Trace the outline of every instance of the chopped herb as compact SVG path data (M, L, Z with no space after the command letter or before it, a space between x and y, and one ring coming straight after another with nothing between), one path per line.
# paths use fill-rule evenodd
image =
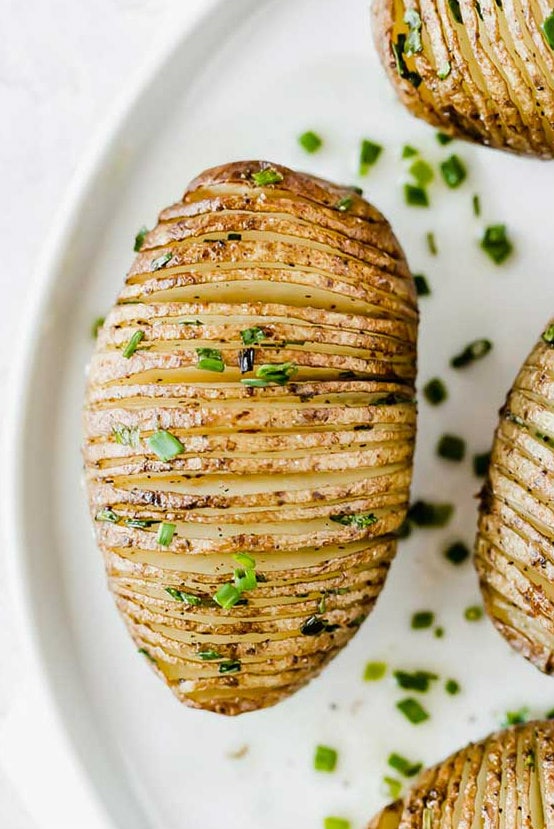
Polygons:
M213 649L206 649L201 651L197 652L198 657L203 661L211 661L216 660L222 658L220 653Z
M412 777L418 774L423 765L421 762L415 763L411 762L401 755L393 752L389 756L387 762L389 766L397 771L405 777Z
M508 727L525 723L529 717L529 708L523 707L518 710L506 712L505 718L502 723L502 727Z
M407 25L409 30L406 40L403 53L407 57L411 57L422 51L421 31L422 23L419 13L414 9L407 9L404 16L404 21Z
M410 145L404 145L402 152L402 158L407 159L417 155L419 150Z
M554 345L554 323L551 323L542 334L542 340L550 345Z
M165 590L171 597L177 601L193 606L197 606L201 605L201 599L197 596L172 587L166 587Z
M419 611L412 614L411 625L411 629L423 629L428 628L432 626L434 622L434 613L429 611Z
M136 234L134 244L134 251L138 253L141 249L143 243L146 236L149 231L147 227L143 225Z
M256 561L253 557L245 553L239 553L234 555L233 554L233 559L244 568L254 569L256 565Z
M480 606L469 606L464 612L464 617L467 621L472 622L478 621L482 619L483 615L483 608Z
M270 167L253 173L252 174L252 178L256 185L263 186L279 183L283 181L283 175L278 171Z
M372 513L361 513L357 514L338 514L330 516L330 520L345 526L352 526L360 529L364 529L371 526L377 522L377 517Z
M473 468L474 474L478 477L482 477L486 476L490 462L491 455L490 451L483 453L473 455Z
M159 270L165 267L170 260L172 259L173 255L171 252L167 252L151 261L151 267L154 272L155 271Z
M448 393L445 384L438 378L433 378L423 387L423 393L427 401L432 405L438 405L443 402L448 398Z
M292 362L286 362L278 364L264 364L258 367L256 371L256 379L242 379L241 382L246 385L263 387L272 383L279 385L285 385L298 370L296 364Z
M453 17L456 22L461 24L463 21L460 6L459 0L448 0L448 4Z
M318 771L329 772L333 772L336 767L338 756L337 751L333 748L323 745L317 745L313 762L314 769Z
M352 196L345 196L339 200L335 206L338 211L342 212L347 212L352 207L353 201Z
M488 226L485 230L479 245L496 264L501 264L509 257L513 250L513 246L507 234L506 225L502 224Z
M469 343L461 352L450 360L450 365L454 368L461 368L466 366L477 360L481 359L487 355L492 349L493 345L491 341L485 338L482 338Z
M147 440L148 445L160 460L167 462L183 452L185 448L179 439L167 430L161 429L151 435Z
M450 434L445 434L441 436L437 445L437 453L439 457L449 460L459 462L464 459L466 448L466 443L463 438Z
M196 366L197 369L218 372L223 372L225 369L225 365L221 351L210 348L197 348L196 351L198 358Z
M125 519L124 524L129 527L136 528L142 528L140 529L148 528L156 524L161 523L155 519L134 519Z
M235 586L229 583L225 583L217 590L213 598L216 603L225 609L229 609L238 603L241 598L241 591Z
M174 523L166 522L162 522L159 528L157 539L158 544L165 547L169 546L175 534L176 526Z
M406 203L411 206L425 207L429 207L429 199L426 191L424 188L407 183L404 183L404 194Z
M422 693L426 693L429 689L431 682L439 678L436 674L425 671L418 670L411 673L399 670L393 673L399 687L405 690L413 690Z
M428 713L418 701L412 698L407 698L396 703L397 708L412 724L416 725L428 720L430 715Z
M427 278L422 274L414 274L414 281L416 289L417 296L427 296L431 294L431 290L428 283Z
M461 689L460 685L457 681L452 679L448 679L445 683L445 691L450 695L455 695L459 693Z
M465 166L459 157L455 154L454 154L440 164L440 169L444 180L448 187L453 189L459 187L467 177L467 172Z
M541 27L545 38L550 48L554 50L554 9L550 14L544 21Z
M447 560L454 565L458 565L463 563L469 558L470 552L466 544L460 540L449 545L444 551L444 555Z
M156 664L156 660L154 659L146 648L142 647L138 649L138 653L145 656L148 660L155 664Z
M431 255L436 256L438 253L438 248L435 237L434 233L428 232L426 235L426 240L428 249Z
M241 662L238 660L225 660L220 662L218 668L218 672L221 674L236 673L241 671Z
M437 76L440 80L444 80L450 75L452 68L450 61L447 61L441 65L437 70Z
M398 780L388 776L383 777L383 783L386 788L386 793L392 800L396 800L400 796L402 789L402 783Z
M386 675L387 669L387 664L384 662L368 662L365 667L363 677L364 681L379 681Z
M351 824L349 820L339 817L333 816L329 816L324 818L324 829L351 829Z
M314 615L308 618L301 626L300 630L303 635L310 636L319 635L320 633L327 632L331 633L339 627L340 625L330 624L324 619Z
M112 523L118 523L120 517L110 508L103 508L96 513L95 520L100 521Z
M524 760L524 766L533 770L535 769L535 754L532 749L528 749L525 753Z
M255 352L253 348L248 348L246 349L240 349L238 357L238 362L241 374L246 373L253 371L254 367L255 359Z
M474 194L472 198L473 213L478 218L481 214L481 208L480 199L479 195L475 194Z
M443 132L436 132L436 139L438 143L444 146L450 143L454 140L453 137Z
M439 639L444 637L444 628L439 626L435 629L434 634L435 638Z
M265 339L267 339L267 336L263 329L259 327L252 327L241 331L240 334L243 344L248 346L255 345L261 343Z
M434 173L432 167L424 160L419 158L410 165L409 172L414 179L417 185L423 188L433 181L434 177Z
M422 527L443 527L448 523L454 512L454 505L447 503L435 503L418 500L409 508L408 515L409 519L417 526Z
M395 58L397 71L400 77L406 80L414 86L414 88L418 88L422 82L421 76L416 72L408 70L404 56L407 38L405 34L399 34L395 43L392 44L393 53Z
M360 150L359 173L360 176L365 176L368 172L370 167L375 164L382 152L383 148L382 146L367 139L362 139Z
M257 588L257 577L254 569L250 568L244 569L234 569L234 586L242 593Z
M135 352L139 344L145 337L145 332L141 330L136 330L133 334L124 349L122 355L124 358L129 359Z
M118 426L111 429L116 443L136 448L138 447L140 439L140 433L138 428L131 428L121 424Z
M309 130L299 136L298 141L301 147L308 153L315 153L322 145L322 140L320 136L314 132Z
M98 335L100 330L103 326L105 321L105 317L101 316L95 319L91 327L91 334L94 340Z

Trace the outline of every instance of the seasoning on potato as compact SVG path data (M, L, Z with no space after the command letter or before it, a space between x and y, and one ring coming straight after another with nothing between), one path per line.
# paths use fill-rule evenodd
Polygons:
M427 4L415 0L373 0L373 26L375 43L385 69L400 99L412 113L439 128L446 138L454 136L520 154L545 158L554 157L554 12L547 3L532 4L525 0L510 2L499 0L431 0Z
M124 286L99 335L90 370L84 415L86 476L94 526L116 602L140 653L181 700L191 706L231 715L272 705L304 685L348 642L373 607L385 581L408 505L416 420L415 395L417 314L415 286L399 244L383 215L352 190L265 161L232 163L206 171L191 183L181 201L161 212L157 226L145 235Z
M369 824L367 829L462 829L465 827L499 827L509 829L551 827L554 798L554 757L552 751L554 736L554 721L535 721L498 732L453 754L441 763L423 772L407 795L386 807Z
M554 320L546 328L519 373L501 411L485 482L482 492L475 559L487 612L498 629L513 647L546 673L554 672L554 565L552 561L554 528Z

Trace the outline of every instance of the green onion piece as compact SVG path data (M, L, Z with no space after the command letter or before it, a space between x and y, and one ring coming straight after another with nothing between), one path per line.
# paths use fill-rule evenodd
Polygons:
M338 758L338 754L335 749L324 745L318 745L315 751L313 763L314 769L318 771L328 772L332 772L335 770Z
M110 508L103 508L96 513L95 518L96 521L100 521L112 523L118 523L120 517Z
M140 251L146 235L149 231L147 227L143 225L136 234L134 244L134 251L138 252Z
M460 685L457 681L452 679L448 679L445 683L445 691L450 695L455 695L459 693L461 689Z
M404 776L409 778L417 775L422 768L423 764L421 762L415 763L411 762L401 755L394 752L389 755L387 762L389 766L397 771Z
M129 527L136 528L148 528L156 524L161 523L155 519L138 519L134 518L132 519L125 519L124 524Z
M410 145L404 145L401 156L404 160L412 157L418 155L418 150Z
M362 176L367 175L369 168L375 164L382 152L383 148L382 146L367 139L363 139L361 142L359 168L359 175Z
M414 9L407 9L404 16L404 21L407 25L409 30L406 39L404 50L405 57L411 57L422 51L421 31L422 23L419 13Z
M225 365L221 351L210 348L197 348L196 352L198 356L196 367L198 369L217 372L223 372L225 369Z
M459 0L448 0L448 4L453 17L456 22L462 24L463 20L461 12Z
M147 440L148 445L159 459L166 462L172 459L181 453L184 452L185 448L179 439L168 431L161 429L151 435Z
M201 605L201 599L197 596L172 587L166 587L165 590L171 597L177 601L193 606L197 606Z
M95 319L91 327L91 334L93 339L97 338L100 330L103 326L105 321L105 317L101 316Z
M434 613L429 611L419 611L412 614L411 625L411 629L423 629L428 628L432 626L434 622Z
M471 606L466 608L464 612L464 617L467 621L472 622L480 621L483 617L483 608L480 606Z
M245 553L240 553L233 555L233 559L244 568L249 568L253 569L256 565L255 559L251 556Z
M240 334L243 344L249 346L261 343L265 339L267 339L267 336L263 329L259 327L253 327L251 328L242 330Z
M443 527L448 523L452 516L454 511L454 505L447 503L435 503L418 500L409 508L408 515L409 519L417 526L427 528L433 527L438 528Z
M438 253L438 249L434 233L428 232L426 235L426 240L428 249L431 255L436 256Z
M140 431L136 428L131 428L121 424L111 429L116 443L136 448L139 446L140 438Z
M213 597L215 602L225 609L231 609L241 598L241 592L235 585L226 582L225 584L221 585Z
M241 662L238 660L225 660L220 662L218 668L218 672L221 674L236 673L241 671Z
M444 628L439 626L435 629L434 634L435 638L439 638L439 639L444 637Z
M396 703L397 708L412 724L417 725L427 720L431 717L428 713L418 701L412 698L407 698Z
M463 438L450 434L445 434L441 436L437 445L437 453L439 457L449 460L459 462L464 459L466 448L466 443Z
M487 227L479 245L496 264L501 264L509 257L513 250L513 245L508 237L507 232L506 225L503 224L493 225Z
M407 38L405 34L399 34L395 43L392 44L393 54L394 54L397 71L400 77L406 80L414 86L414 88L418 88L422 82L421 76L416 72L408 70L404 56L405 52Z
M451 564L456 565L462 564L464 562L469 558L470 552L466 544L460 540L449 545L444 551L444 556Z
M459 187L467 177L467 172L462 160L456 155L454 154L440 164L440 169L444 180L448 187L453 189Z
M307 131L298 137L298 141L301 147L308 153L315 153L322 145L322 138L313 131Z
M347 212L352 206L353 202L353 198L350 196L345 196L338 201L335 206L338 211L343 212Z
M444 146L450 143L454 140L453 136L452 136L440 131L436 133L436 139L440 145Z
M139 344L145 337L145 332L141 330L136 330L133 334L124 349L122 355L124 358L129 359L135 352Z
M419 670L411 673L398 670L393 673L399 687L405 690L412 690L424 693L428 691L431 682L438 679L437 674Z
M479 195L475 194L474 194L472 198L473 213L478 218L481 214L481 208L480 199Z
M165 547L169 546L174 536L176 530L176 526L174 523L166 522L162 522L159 528L157 539L157 543Z
M262 387L272 383L279 385L284 385L297 373L298 369L297 365L292 362L287 362L278 364L264 364L258 367L256 371L256 379L242 379L241 382L246 385Z
M264 388L270 385L269 381L262 380L253 378L242 378L241 381L242 384L248 387Z
M549 16L545 19L541 27L546 41L550 48L554 50L554 8Z
M412 163L409 169L409 173L414 179L417 185L423 188L433 181L434 177L434 173L432 167L427 162L420 158Z
M387 669L387 664L384 662L379 662L375 661L366 663L363 676L364 681L379 681L386 675Z
M426 190L421 187L406 183L404 186L404 194L406 203L410 206L425 207L429 207L429 199Z
M159 270L165 267L172 258L173 254L171 252L167 252L151 261L151 267L154 272L155 271Z
M491 451L483 453L473 455L473 468L474 474L478 477L485 477L487 473L490 462Z
M301 634L307 636L313 636L318 635L324 632L332 633L341 626L337 624L330 624L326 619L313 615L305 620L300 629Z
M329 516L331 521L338 523L344 526L352 526L361 529L369 527L376 523L378 519L373 513L362 513L358 514L338 514Z
M259 186L264 186L279 183L283 181L283 174L270 167L251 174L255 184Z
M402 789L402 783L398 780L388 776L383 777L383 783L386 788L386 795L392 800L396 800L400 796Z
M197 652L197 656L203 661L211 661L216 660L222 658L220 653L213 649L206 649Z
M429 286L428 282L426 278L423 274L414 274L414 281L416 289L417 296L427 296L431 294L431 290Z
M505 718L502 723L502 727L508 727L525 723L529 717L529 708L523 707L518 710L506 712Z
M437 70L437 76L440 80L444 80L450 75L452 70L452 66L450 61L447 61L441 65Z
M249 568L245 569L234 569L234 582L235 586L241 593L246 591L255 589L257 586L257 580L255 570Z
M324 818L324 829L351 829L351 825L350 821L344 818L335 816L328 816Z
M433 378L423 387L423 393L427 401L432 405L438 405L443 402L448 398L448 393L445 384L438 378Z
M477 360L481 359L489 353L492 349L493 345L490 340L483 338L474 341L470 343L457 355L450 360L450 365L454 368L461 368L466 366Z
M542 334L542 340L550 345L554 345L554 323L551 323Z

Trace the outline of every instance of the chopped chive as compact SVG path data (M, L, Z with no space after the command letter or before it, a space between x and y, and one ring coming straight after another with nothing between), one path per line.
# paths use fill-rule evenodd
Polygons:
M353 202L353 198L350 196L345 196L338 201L335 206L338 211L343 212L347 212L352 206Z
M445 558L453 565L459 565L466 561L470 557L470 552L466 544L460 540L449 545L444 551Z
M96 513L95 518L96 521L100 521L112 523L118 523L120 517L110 508L103 508Z
M258 367L256 371L256 378L249 378L241 379L241 382L246 385L263 387L273 383L274 384L284 386L298 370L297 364L290 362L277 364L264 364Z
M134 518L132 519L125 519L124 524L129 527L134 528L147 528L151 527L155 524L161 523L155 519L138 519Z
M445 683L445 691L450 695L455 695L459 693L461 689L460 685L457 681L452 679L448 679Z
M418 701L412 698L407 698L396 703L397 708L412 724L416 725L428 720L430 716L428 713Z
M197 652L197 656L203 661L211 661L216 660L222 658L220 653L213 649L206 649Z
M143 225L136 234L134 244L134 251L138 252L140 251L146 235L149 231L147 227Z
M478 477L485 477L487 473L490 462L491 455L490 451L487 452L473 455L473 470L474 474Z
M218 666L218 672L221 674L236 673L241 671L241 662L238 660L225 660L220 662Z
M156 258L151 261L151 265L152 271L156 271L161 269L165 267L172 258L173 254L171 252L167 252Z
M433 378L423 387L423 393L427 401L432 405L438 405L443 402L448 398L448 393L444 382L438 378Z
M436 133L436 139L440 145L444 146L450 143L454 140L453 136L452 136L440 131Z
M541 27L543 33L546 41L550 48L554 50L554 8L548 17L546 17Z
M406 80L414 86L414 88L418 88L422 82L422 77L416 72L408 70L404 56L407 38L405 34L398 34L396 42L392 43L392 48L395 60L397 71L400 77Z
M429 207L429 199L426 190L421 187L406 183L404 186L404 194L406 203L411 206L425 207Z
M283 181L283 175L278 171L270 167L253 173L252 174L252 178L255 184L259 186L264 186L279 183Z
M437 447L437 453L439 457L452 461L459 462L464 459L466 448L466 443L463 438L450 434L443 434L439 440Z
M392 800L396 800L400 796L402 789L402 783L398 780L388 776L383 777L383 783L386 788L386 794Z
M389 766L397 771L404 776L409 778L417 775L422 768L423 764L420 762L414 763L408 760L403 756L393 752L389 756L387 762Z
M324 745L318 745L315 751L313 763L314 769L318 771L328 772L332 772L335 770L338 758L338 754L335 749Z
M383 150L382 146L367 139L361 140L359 167L359 176L365 176L368 172L370 167L376 163Z
M352 526L361 529L369 527L376 523L378 519L373 513L367 512L369 513L349 514L338 514L329 516L331 521L338 523L344 526Z
M554 345L554 323L551 323L542 334L542 340L550 345Z
M257 580L255 570L249 568L245 569L234 569L234 582L235 586L241 593L244 592L255 589L257 586Z
M444 180L448 187L453 189L459 187L467 177L467 172L465 166L459 157L455 154L454 154L440 164L440 169Z
M493 345L491 341L485 338L482 338L469 343L462 351L450 360L450 365L454 368L461 368L466 366L477 360L481 359L487 355L492 349Z
M384 662L369 662L365 665L363 677L364 681L379 681L386 675L387 669L387 664Z
M505 718L502 723L502 727L508 727L525 723L529 717L529 708L523 707L517 710L506 712Z
M248 568L253 569L256 565L255 559L251 556L245 553L240 553L233 555L233 559L244 568Z
M118 444L136 448L139 446L140 438L140 433L138 428L132 428L122 424L112 428L112 433L116 442Z
M454 505L447 503L435 503L418 500L409 508L408 515L409 519L417 526L427 528L434 527L438 528L443 527L448 523L452 516L454 511Z
M253 378L242 378L241 381L242 384L248 387L261 388L267 388L270 384L269 382L264 380Z
M256 326L247 329L241 330L240 334L243 344L248 346L255 345L261 343L265 339L267 339L267 335L262 328Z
M159 528L157 539L158 544L165 547L169 546L174 536L176 530L176 526L174 523L166 522L162 522Z
M472 198L472 202L473 212L476 217L479 217L481 214L481 209L480 198L478 194L474 194Z
M416 286L416 292L418 296L427 296L431 294L431 290L428 283L427 278L422 274L415 274L413 278L414 278L415 288Z
M437 77L441 80L445 80L450 74L452 70L452 65L450 61L447 61L441 65L437 70Z
M477 606L471 606L465 609L464 613L464 617L467 621L472 622L480 621L483 617L483 607L475 605Z
M398 670L393 673L399 687L405 690L412 690L422 693L426 693L429 689L431 682L439 678L436 674L425 671L418 670L411 673Z
M502 224L488 226L485 230L480 243L482 249L497 265L501 264L509 257L513 250L513 245L508 237L507 232L506 225Z
M91 334L93 339L97 338L100 330L103 326L105 321L105 317L99 315L94 321L91 327Z
M419 611L412 614L411 625L411 629L424 629L428 628L432 626L434 622L434 613L429 611Z
M139 344L145 337L145 332L141 330L136 330L133 334L124 349L122 355L124 358L129 359L135 352Z
M453 17L456 22L462 24L463 20L461 12L459 0L448 0L448 4Z
M411 57L422 51L421 31L422 23L419 13L414 9L409 9L405 11L404 20L409 30L406 39L404 50L405 57Z
M418 155L418 150L410 145L404 145L401 156L404 160L412 157Z
M231 609L241 598L241 592L232 584L226 583L221 585L213 597L215 602L225 609Z
M339 817L335 816L328 816L324 818L324 829L351 829L351 825L350 821L344 818Z
M418 158L410 165L409 172L414 179L417 185L424 188L434 180L434 173L432 168L425 160Z
M440 626L438 626L434 631L434 636L439 639L444 637L444 628Z
M201 600L199 597L176 588L170 587L166 587L165 590L174 600L193 606L197 606L201 605Z
M435 236L433 232L428 232L426 235L426 240L428 249L431 255L436 256L438 253L438 247L436 241Z
M183 452L185 448L179 439L167 430L161 429L151 435L147 440L148 445L160 460L167 462Z
M301 147L310 154L316 152L321 147L323 142L320 136L311 130L308 130L299 136L298 141Z
M210 348L197 348L196 352L198 356L196 367L198 369L217 372L223 372L225 369L225 365L221 351Z

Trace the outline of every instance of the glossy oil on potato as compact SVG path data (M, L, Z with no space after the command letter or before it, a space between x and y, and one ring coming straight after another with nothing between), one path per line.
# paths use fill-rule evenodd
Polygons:
M182 702L230 715L271 705L303 686L347 643L376 603L396 548L396 535L407 511L414 443L417 313L414 284L401 249L384 217L353 190L264 162L241 162L208 170L191 183L181 201L161 213L156 227L146 234L123 288L100 333L90 369L85 410L85 460L91 512L113 595L138 650ZM229 606L215 598L232 596Z
M554 19L550 3L532 3L527 0L375 0L373 4L373 26L375 43L388 76L405 106L415 115L428 121L450 135L526 155L548 158L554 157Z
M500 731L477 743L472 744L452 755L438 765L423 772L406 797L391 804L372 820L367 829L548 829L554 826L554 723L550 721L537 721Z
M554 319L547 327L521 369L500 413L500 420L496 431L488 475L482 494L475 559L487 611L496 626L514 648L547 674L554 670Z

